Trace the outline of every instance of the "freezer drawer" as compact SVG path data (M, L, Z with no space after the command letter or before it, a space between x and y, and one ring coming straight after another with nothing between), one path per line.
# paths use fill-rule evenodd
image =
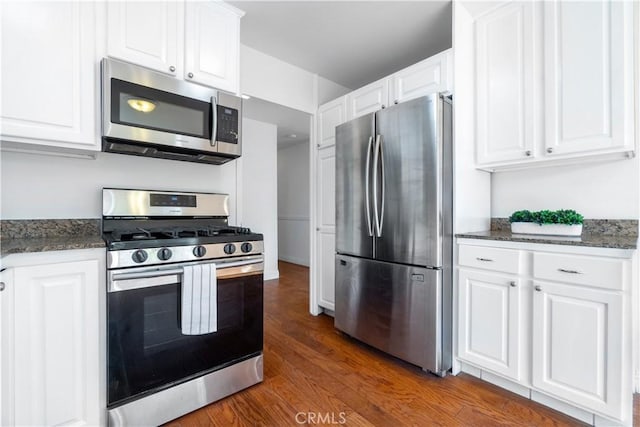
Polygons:
M435 373L442 374L450 366L442 363L442 271L389 263L340 255L336 255L336 284L335 327L352 336L376 348Z

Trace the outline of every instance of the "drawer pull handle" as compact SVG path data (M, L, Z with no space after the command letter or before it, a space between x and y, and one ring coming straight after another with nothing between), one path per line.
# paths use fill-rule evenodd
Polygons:
M534 287L535 291L542 291L542 290L541 286L537 285Z
M487 262L493 262L493 260L492 259L478 257L476 258L478 261Z
M575 270L569 270L561 268L560 268L557 270L564 273L575 274L582 274L582 272Z
M516 283L515 281L511 281L510 283L509 281L510 286L512 287L516 287Z

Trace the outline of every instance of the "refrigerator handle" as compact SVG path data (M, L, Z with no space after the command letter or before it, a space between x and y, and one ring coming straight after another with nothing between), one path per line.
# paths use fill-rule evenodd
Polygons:
M365 174L365 205L366 215L368 230L368 234L371 238L373 235L373 230L371 218L370 199L370 169L371 151L373 138L371 135L368 140L367 153L366 159Z
M381 208L380 215L378 232L377 237L381 237L382 235L383 224L385 209L385 170L384 161L383 142L381 136L378 137L380 138L379 151L380 165L381 175L380 179L381 183Z
M375 229L376 237L381 237L381 226L379 218L378 203L378 172L379 168L378 165L380 150L380 135L376 135L374 150L373 165L373 194L374 204L373 202L374 209Z

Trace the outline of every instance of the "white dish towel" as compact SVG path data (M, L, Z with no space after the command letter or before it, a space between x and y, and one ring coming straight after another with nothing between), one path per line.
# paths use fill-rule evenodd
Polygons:
M217 290L216 265L212 263L207 264L198 264L183 267L181 332L185 335L200 335L215 332L217 331Z

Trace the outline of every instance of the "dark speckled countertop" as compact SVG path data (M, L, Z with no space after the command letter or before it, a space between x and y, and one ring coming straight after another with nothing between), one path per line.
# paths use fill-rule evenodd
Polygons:
M52 251L76 249L104 248L105 244L100 233L100 219L54 219L50 220L0 220L0 256L19 253Z
M507 218L493 218L491 222L491 230L485 231L455 234L459 238L464 238L546 244L552 244L622 249L637 249L638 241L638 220L591 220L585 219L583 227L583 234L579 237L549 236L541 235L511 234L510 225Z

